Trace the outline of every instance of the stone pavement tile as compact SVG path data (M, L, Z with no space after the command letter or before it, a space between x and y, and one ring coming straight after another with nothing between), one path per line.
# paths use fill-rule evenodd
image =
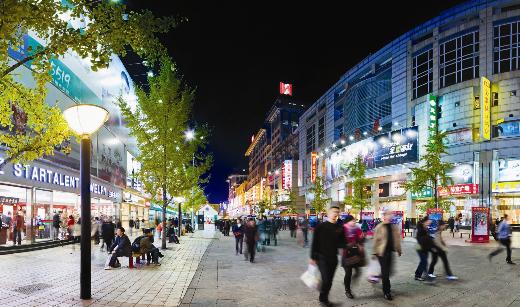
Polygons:
M125 268L106 271L102 269L108 254L100 252L98 248L94 247L92 257L92 291L93 299L86 302L79 300L79 248L75 246L68 246L20 254L0 256L2 267L0 271L0 306L27 306L33 304L39 304L45 306L57 305L62 306L100 306L111 305L118 306L125 304L132 306L142 301L148 304L164 301L172 306L174 302L178 305L197 269L200 261L207 247L212 240L206 239L214 237L214 232L199 232L194 235L181 238L181 245L170 245L168 250L162 252L167 256L162 259L162 267L144 266L134 269ZM13 291L18 287L41 283L51 285L47 288L40 290L29 295ZM10 297L9 301L3 298Z

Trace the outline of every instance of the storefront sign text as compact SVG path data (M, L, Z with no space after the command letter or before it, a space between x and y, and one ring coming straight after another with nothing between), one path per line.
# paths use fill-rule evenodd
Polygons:
M459 184L455 185L446 187L448 188L438 187L438 192L439 196L443 197L444 196L448 196L453 195L451 196L460 195L465 195L478 194L479 190L478 188L478 184Z
M481 121L480 125L481 125L480 129L481 139L486 140L490 140L491 136L491 87L490 80L484 77L481 77L481 86L480 99L481 103L480 114Z

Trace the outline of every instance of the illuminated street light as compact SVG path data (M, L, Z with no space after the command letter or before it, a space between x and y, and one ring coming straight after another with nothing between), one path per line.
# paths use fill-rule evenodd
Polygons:
M350 135L349 138L350 141L353 141L354 140L354 136Z
M109 114L107 110L99 106L87 104L80 104L68 108L64 110L63 115L71 130L72 130L81 137L80 150L80 188L81 210L81 231L84 235L80 236L80 299L91 299L91 238L89 234L91 233L91 193L90 189L91 175L91 141L90 136L98 130L109 119Z
M190 141L194 139L195 137L195 131L191 129L186 131L185 132L185 139L188 141Z

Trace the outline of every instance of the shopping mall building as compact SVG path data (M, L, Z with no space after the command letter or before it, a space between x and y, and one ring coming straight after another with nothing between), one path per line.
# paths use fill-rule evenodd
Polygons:
M140 168L134 157L137 153L135 140L129 136L129 131L123 124L122 114L115 103L120 94L130 103L135 104L134 86L127 71L118 57L112 57L109 67L95 72L90 69L89 62L72 54L68 54L61 58L52 60L52 81L48 88L47 103L58 105L62 110L77 103L86 103L100 105L109 111L110 117L106 124L92 137L92 182L91 186L92 198L92 216L111 218L115 221L120 220L125 228L130 218L147 220L155 217L155 211L151 210L150 201L144 193L139 182L131 176ZM80 216L79 179L79 143L75 140L71 140L72 153L68 154L56 152L54 156L48 156L25 165L19 164L8 164L0 171L0 213L5 216L22 213L25 218L27 239L32 228L37 239L48 239L51 235L52 216L57 212L66 225L67 217L71 215L77 220ZM30 33L24 37L24 50L10 50L10 56L16 60L26 57L28 46L44 45L43 41ZM29 66L22 66L15 70L21 81L30 86L33 82ZM5 160L5 152L0 149L0 161Z
M333 202L340 203L351 191L345 165L361 153L367 168L367 175L374 180L370 208L378 216L383 208L404 211L405 217L413 218L425 214L417 209L417 204L433 193L429 189L417 196L403 190L399 184L409 178L410 169L419 166L431 128L438 124L438 129L449 133L445 141L449 155L442 157L455 165L449 174L454 183L446 190L439 191L442 197L454 203L447 215L462 214L464 222L469 224L472 206L489 206L493 217L507 213L515 224L520 223L520 117L520 1L482 1L468 2L453 8L402 35L356 65L343 75L340 80L310 107L300 118L299 155L303 162L303 170L299 174L298 183L309 205L313 196L307 191L316 176L324 178L327 191Z

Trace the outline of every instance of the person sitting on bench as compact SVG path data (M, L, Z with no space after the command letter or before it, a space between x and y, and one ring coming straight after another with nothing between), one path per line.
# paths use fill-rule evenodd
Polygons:
M130 241L128 237L125 233L125 229L123 227L119 227L116 231L117 235L114 242L110 248L110 256L109 254L110 259L109 264L105 266L105 270L108 270L112 268L120 267L120 265L116 258L121 257L131 257L131 245Z
M151 257L152 263L156 265L160 265L159 261L159 257L164 257L158 248L157 248L152 244L153 240L153 234L149 229L145 229L145 235L140 241L140 250L141 254L147 254L147 262L149 265L150 261L150 255Z

